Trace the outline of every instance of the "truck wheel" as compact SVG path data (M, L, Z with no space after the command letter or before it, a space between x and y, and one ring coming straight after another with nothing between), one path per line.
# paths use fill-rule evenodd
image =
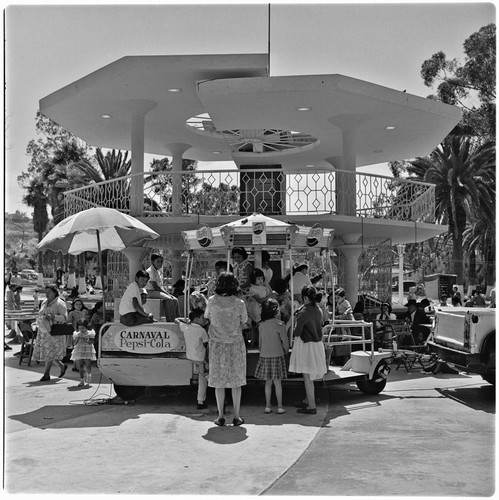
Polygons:
M360 380L356 382L358 388L365 394L374 395L378 394L383 391L386 385L386 376L389 372L391 368L387 365L386 361L382 360L378 365L375 371L372 379Z
M121 398L125 400L135 400L139 398L144 392L144 387L140 386L132 386L118 385L114 384L114 389L117 395Z
M482 378L490 384L495 385L495 367L496 369L495 362L496 355L495 348L495 330L491 335L486 341L486 345L484 345L484 352L482 358L484 362L486 373L482 374Z

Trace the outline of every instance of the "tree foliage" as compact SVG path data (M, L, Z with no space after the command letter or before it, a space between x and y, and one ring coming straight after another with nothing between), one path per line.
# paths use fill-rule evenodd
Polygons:
M445 103L460 106L463 110L463 118L453 133L481 136L487 138L495 138L496 56L496 27L494 23L483 27L466 39L463 45L465 56L464 64L457 59L448 60L444 52L439 51L423 62L421 69L421 75L426 86L431 87L437 84L436 94L428 97L437 99Z
M462 283L464 279L463 235L468 223L479 216L490 226L495 225L495 141L487 141L483 143L474 138L463 136L449 136L427 157L418 158L409 162L407 172L421 181L435 183L436 218L440 223L449 225L449 235L453 243L453 259L454 271L458 276L458 282Z

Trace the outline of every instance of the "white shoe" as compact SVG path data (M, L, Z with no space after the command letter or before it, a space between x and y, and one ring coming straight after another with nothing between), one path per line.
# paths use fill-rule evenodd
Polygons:
M272 411L273 410L269 407L266 407L264 411L266 414L270 414Z
M286 410L283 408L278 408L277 412L278 414L282 414L286 413Z

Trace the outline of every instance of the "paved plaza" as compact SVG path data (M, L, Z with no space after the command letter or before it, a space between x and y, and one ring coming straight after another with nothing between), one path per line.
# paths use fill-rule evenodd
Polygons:
M285 415L265 414L263 386L243 387L242 414L247 423L240 427L215 427L216 412L214 393L209 389L207 410L197 410L194 388L153 389L134 405L113 405L106 402L115 395L110 384L94 365L91 389L78 388L78 374L69 369L63 379L57 378L58 370L54 366L50 383L39 382L43 370L41 364L19 365L15 349L5 352L5 440L4 488L9 493L195 494L378 496L488 496L494 494L495 416L495 390L477 375L457 374L424 375L418 371L392 370L385 390L377 396L364 395L352 384L317 389L319 400L317 416L297 414L292 403L304 395L301 386L284 388ZM230 405L226 417L232 418Z

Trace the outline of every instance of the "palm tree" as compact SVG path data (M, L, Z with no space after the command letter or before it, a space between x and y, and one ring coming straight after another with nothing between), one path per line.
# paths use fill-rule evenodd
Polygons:
M46 195L45 186L43 182L39 176L32 176L30 182L25 186L26 192L23 198L23 202L34 209L33 214L33 223L34 229L37 234L38 242L40 242L47 227L49 219L48 220L47 205L48 199ZM43 267L42 252L38 252L37 257L38 272L43 272Z
M423 181L435 183L436 211L436 218L441 223L449 225L449 233L453 243L453 270L457 277L458 283L464 283L463 236L468 221L474 218L482 218L490 225L495 226L495 141L489 140L480 143L476 138L465 136L449 136L427 157L415 159L409 162L408 173Z

